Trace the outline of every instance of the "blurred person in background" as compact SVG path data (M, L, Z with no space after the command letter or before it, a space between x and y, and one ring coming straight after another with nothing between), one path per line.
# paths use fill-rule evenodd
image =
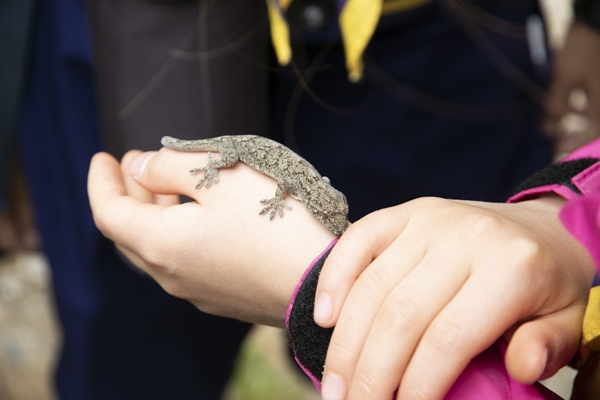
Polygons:
M85 4L78 0L42 0L36 2L30 45L24 50L30 64L23 74L25 83L21 94L22 104L19 115L18 140L44 251L50 263L56 307L62 331L62 342L56 372L56 391L61 399L206 399L219 399L230 376L237 350L250 325L197 312L192 305L167 295L151 280L129 265L118 253L113 244L104 238L94 226L85 189L89 160L94 153L106 147L107 140L100 136L88 18Z
M26 193L22 172L16 150L17 146L17 119L19 107L21 103L25 77L25 68L27 61L33 21L33 0L19 1L10 1L0 3L0 54L4 54L0 59L0 222L0 254L9 251L38 249L39 243Z

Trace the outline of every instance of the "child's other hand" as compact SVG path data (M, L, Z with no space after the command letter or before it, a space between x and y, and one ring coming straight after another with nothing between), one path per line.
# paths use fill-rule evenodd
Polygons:
M505 361L509 372L517 381L528 383L551 375L568 362L578 348L582 321L591 282L595 269L585 249L564 230L557 216L563 200L554 196L515 204L500 204L424 198L372 213L351 226L333 250L322 271L316 296L315 321L324 327L336 325L327 356L323 388L324 398L389 400L397 388L399 400L441 399L471 359L504 335L510 342Z

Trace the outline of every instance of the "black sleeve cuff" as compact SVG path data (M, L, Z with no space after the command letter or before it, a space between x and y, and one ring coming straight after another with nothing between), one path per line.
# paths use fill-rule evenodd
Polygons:
M515 194L533 188L555 184L559 184L567 187L577 194L581 194L580 190L571 182L572 178L599 161L597 158L582 158L551 165L522 182L515 191Z
M320 381L322 380L323 372L327 350L333 333L333 328L322 328L315 323L313 317L315 296L319 275L325 261L330 253L330 248L315 264L311 271L307 275L295 298L290 314L288 322L288 332L291 346L298 362L316 378Z

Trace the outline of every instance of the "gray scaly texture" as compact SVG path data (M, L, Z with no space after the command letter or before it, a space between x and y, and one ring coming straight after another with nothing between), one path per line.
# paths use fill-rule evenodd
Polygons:
M259 172L277 181L277 189L274 198L261 200L265 206L259 215L270 213L271 221L278 215L283 218L285 209L290 209L285 202L284 198L286 194L302 202L313 216L338 238L348 228L348 205L344 195L330 185L328 180L322 177L310 163L282 144L263 137L252 135L242 135L238 136L224 136L200 140L181 140L166 136L161 139L162 145L175 150L193 152L219 152L222 158L215 160L213 155L209 153L209 161L207 166L190 170L192 174L203 172L203 177L195 188L208 187L219 181L218 169L231 167L241 161Z

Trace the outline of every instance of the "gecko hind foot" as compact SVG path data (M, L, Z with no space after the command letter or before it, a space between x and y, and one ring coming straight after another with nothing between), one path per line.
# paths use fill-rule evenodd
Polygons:
M259 215L264 215L269 213L269 219L272 220L278 215L283 218L286 209L291 210L293 209L283 200L276 198L271 199L266 199L259 201L263 204L267 206L260 211Z

